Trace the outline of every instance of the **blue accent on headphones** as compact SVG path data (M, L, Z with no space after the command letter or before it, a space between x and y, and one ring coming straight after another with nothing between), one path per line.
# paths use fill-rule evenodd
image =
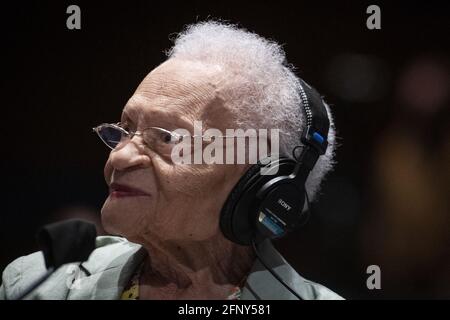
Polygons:
M282 236L285 232L284 228L280 227L278 223L273 217L263 214L264 213L260 213L260 222L273 233L274 236L279 237L277 236ZM261 215L262 214L262 218L261 220Z
M313 138L318 142L321 144L323 143L324 139L318 132L314 132L313 134Z

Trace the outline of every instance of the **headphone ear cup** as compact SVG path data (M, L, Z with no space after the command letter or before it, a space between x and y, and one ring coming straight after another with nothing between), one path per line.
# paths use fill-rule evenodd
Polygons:
M283 157L264 165L259 163L250 167L238 182L231 192L222 209L220 217L220 226L223 233L229 240L242 245L249 245L256 231L256 227L253 223L256 218L256 212L261 202L256 195L259 189L267 182L280 176L286 176L293 172L296 163L294 160ZM277 169L276 174L272 175L261 175L261 169L265 167Z
M238 242L237 237L234 235L232 226L234 210L239 200L244 193L244 191L248 186L252 180L256 178L259 173L261 169L260 165L255 164L250 167L239 180L232 190L222 208L220 216L220 226L221 230L228 239L234 242Z

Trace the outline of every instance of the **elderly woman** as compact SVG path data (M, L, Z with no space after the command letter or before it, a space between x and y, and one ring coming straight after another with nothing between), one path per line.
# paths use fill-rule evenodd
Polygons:
M294 148L300 145L301 134L308 122L300 110L303 92L300 81L285 62L285 56L280 46L234 26L215 22L204 22L189 27L176 38L174 47L168 53L169 59L148 74L125 105L119 124L103 124L95 129L106 145L112 149L103 172L111 192L102 209L102 223L106 231L116 236L98 237L95 249L86 262L62 267L46 282L27 297L37 299L341 299L338 295L320 285L302 278L271 245L270 240L258 241L253 247L244 241L233 241L230 231L224 232L223 212L225 203L243 175L248 175L249 163L224 164L214 163L178 163L173 160L174 145L184 136L176 133L178 128L193 133L195 123L201 121L203 129L214 128L224 133L229 128L277 128L281 134L279 152L291 158ZM0 298L12 299L46 270L42 254L38 252L15 260L4 270ZM330 126L327 134L328 148L317 160L306 180L306 192L313 199L322 179L332 165L334 149L334 129L330 112L326 105ZM287 210L291 209L292 203L279 199L279 203ZM260 222L268 217L259 215ZM278 228L272 220L271 228ZM302 206L291 211L302 211Z

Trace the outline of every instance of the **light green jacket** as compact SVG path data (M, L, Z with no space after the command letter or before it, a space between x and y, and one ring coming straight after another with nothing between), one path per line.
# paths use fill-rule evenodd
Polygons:
M119 237L103 236L96 239L96 247L87 261L81 264L77 263L67 264L61 267L45 282L25 298L30 299L65 300L90 299L98 299L102 300L119 299L122 292L136 268L144 259L146 252L143 247ZM304 299L342 299L341 297L322 285L309 281L300 276L283 258L275 249L269 241L265 241L258 247L267 264L292 288ZM42 252L36 252L27 256L20 257L7 266L3 273L0 291L0 300L13 299L18 296L41 275L46 271ZM298 299L277 280L273 276L257 259L242 291L241 299L249 300L270 299L294 300Z

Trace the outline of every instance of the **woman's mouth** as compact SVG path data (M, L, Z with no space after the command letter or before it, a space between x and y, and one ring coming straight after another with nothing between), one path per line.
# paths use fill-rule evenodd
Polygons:
M149 194L139 189L124 185L116 183L112 183L110 186L110 196L113 198L134 197L141 196L150 196Z

